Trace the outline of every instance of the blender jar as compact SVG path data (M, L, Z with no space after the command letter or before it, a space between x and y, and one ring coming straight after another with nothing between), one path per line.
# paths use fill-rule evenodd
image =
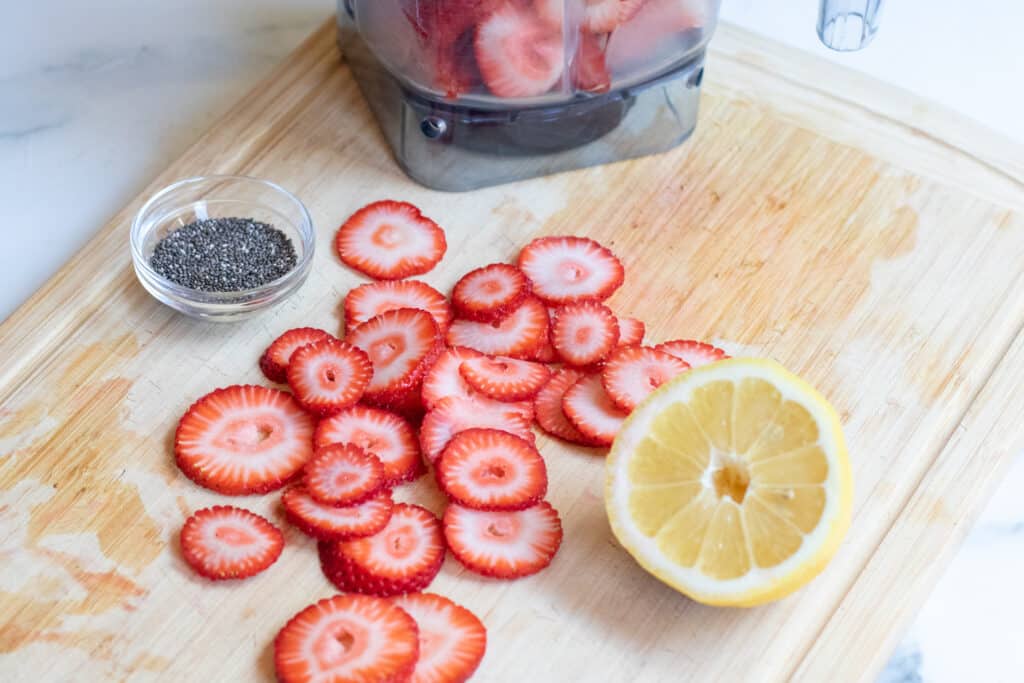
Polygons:
M339 41L346 58L401 166L416 180L435 189L463 190L655 153L677 146L692 133L696 120L705 49L716 23L720 0L339 0Z

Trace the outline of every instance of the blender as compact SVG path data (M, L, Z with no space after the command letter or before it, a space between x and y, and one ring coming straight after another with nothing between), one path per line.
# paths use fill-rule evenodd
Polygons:
M706 49L718 19L720 0L338 0L339 45L399 165L414 180L435 190L462 191L653 154L671 149L686 140L695 130ZM880 0L822 0L819 33L827 45L824 27L837 25L825 13L842 11L848 19L872 6L869 39L875 30ZM843 21L844 49L851 49L853 21Z

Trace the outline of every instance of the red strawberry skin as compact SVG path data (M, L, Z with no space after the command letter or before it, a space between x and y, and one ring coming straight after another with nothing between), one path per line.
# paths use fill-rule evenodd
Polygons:
M530 282L522 272L514 266L502 263L495 263L469 272L458 281L452 291L452 306L459 317L463 319L485 322L497 321L517 308L530 293Z
M215 390L195 402L180 420L175 435L175 457L177 466L186 476L199 485L225 495L243 495L264 493L281 488L298 475L312 455L312 438L316 422L288 393L255 385L235 385ZM226 411L247 411L252 420L243 422L237 416L226 418Z
M597 35L587 32L581 32L580 40L571 69L571 73L574 86L581 90L593 93L604 93L610 89L611 81L611 76L606 64L604 52Z
M545 366L529 361L498 357L465 360L460 368L461 375L472 388L490 398L505 402L523 401L532 399L549 378L551 373Z
M261 357L259 363L261 370L270 381L278 383L285 383L287 379L286 373L291 355L300 347L314 342L334 338L330 334L323 330L316 328L305 327L303 328L295 328L287 331L274 340Z
M383 200L368 205L355 212L338 230L335 240L335 250L341 261L350 267L370 277L381 280L398 280L428 272L442 259L447 247L444 231L411 203Z
M419 627L420 643L420 658L412 676L413 683L465 683L477 669L485 654L487 642L486 627L472 612L443 596L430 593L416 593L393 598L393 602L411 615Z
M550 329L550 340L553 347L563 361L570 365L578 367L587 366L604 361L617 345L619 338L619 326L615 315L605 305L592 301L585 301L565 305L555 310ZM582 331L588 331L585 340L581 338Z
M542 500L547 491L548 479L544 460L533 445L520 437L499 430L474 428L456 434L449 442L436 463L436 473L439 486L452 501L469 508L484 510L519 510L531 507Z
M390 518L394 504L389 492L384 492L369 500L358 505L341 508L322 504L313 499L304 485L300 484L287 489L282 496L282 504L288 521L305 534L313 538L324 541L345 541L374 535L384 528Z
M181 531L180 540L183 557L193 570L203 576L212 580L242 579L252 576L266 569L277 560L283 550L284 538L280 530L266 519L249 511L230 506L215 506L194 512L186 521ZM244 546L247 550L243 558L237 555ZM221 545L230 547L222 550Z
M475 510L451 503L446 510L443 520L445 537L452 552L462 565L475 573L499 579L516 579L535 574L549 566L561 544L563 533L560 519L556 510L545 500L532 507L517 511L492 512ZM528 542L532 556L509 558L500 546L529 532L529 525L541 527L534 532ZM496 542L498 547L487 547Z
M331 415L357 403L362 396L373 375L373 367L366 353L360 349L344 342L332 338L318 341L300 348L292 354L286 374L289 386L295 398L306 411L321 417Z
M403 308L385 312L356 327L347 338L349 342L367 353L373 366L373 376L364 394L363 400L367 404L400 412L410 407L410 401L417 401L424 376L444 349L443 339L433 317L423 310Z
M419 630L413 618L404 610L389 601L369 596L353 595L336 595L308 606L292 617L276 636L273 647L275 673L279 683L409 683L419 655ZM351 651L345 648L345 643L350 643Z
M417 505L401 503L395 505L389 524L374 536L341 543L320 543L318 547L322 569L326 577L342 591L385 597L420 591L426 588L439 572L445 556L445 541L440 521L429 511ZM412 566L376 568L373 562L387 563L389 558L380 556L382 547L389 549L409 543L407 534L423 534L417 540L417 548L413 550L402 548L396 551L401 555L411 552L418 552L421 558ZM407 528L410 524L415 528L411 531Z

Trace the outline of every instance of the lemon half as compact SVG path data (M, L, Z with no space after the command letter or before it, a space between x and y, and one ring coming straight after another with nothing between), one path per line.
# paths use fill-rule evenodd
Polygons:
M692 370L662 386L633 411L616 438L607 461L606 508L614 535L642 567L670 586L700 602L714 605L751 606L779 599L807 583L823 569L837 549L849 525L852 500L852 476L840 423L834 409L814 388L773 361L761 359L730 359Z

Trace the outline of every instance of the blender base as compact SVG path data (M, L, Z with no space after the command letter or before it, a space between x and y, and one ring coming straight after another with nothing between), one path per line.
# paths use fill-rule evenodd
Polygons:
M696 125L703 66L703 53L652 81L601 95L588 95L555 105L508 109L478 108L431 97L401 83L376 58L345 11L338 12L338 44L398 163L408 176L428 188L445 191L464 191L659 153L678 146L691 135Z

